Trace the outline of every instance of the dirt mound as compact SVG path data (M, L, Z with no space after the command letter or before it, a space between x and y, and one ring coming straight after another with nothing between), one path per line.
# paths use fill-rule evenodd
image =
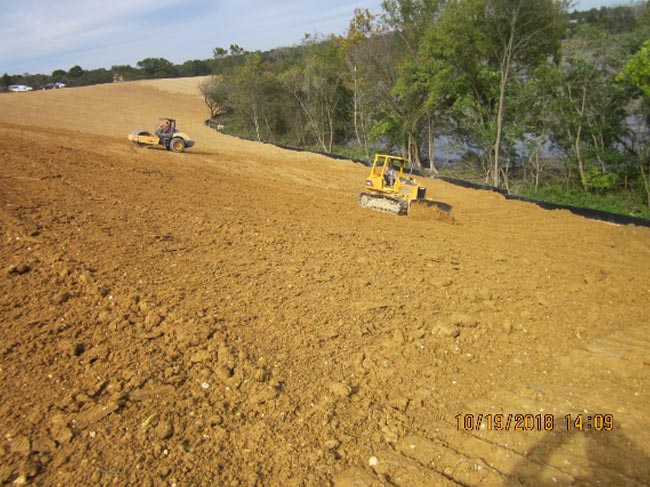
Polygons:
M454 187L441 181L425 181L428 195L453 207L454 223L389 215L359 208L356 201L367 169L351 163L230 138L202 126L208 112L194 95L168 92L132 83L1 96L0 258L2 262L0 364L0 484L67 485L397 486L464 485L642 485L650 478L648 314L650 299L650 229L608 225L506 199L497 194ZM135 127L152 125L162 115L172 117L198 144L183 154L133 147L125 137Z

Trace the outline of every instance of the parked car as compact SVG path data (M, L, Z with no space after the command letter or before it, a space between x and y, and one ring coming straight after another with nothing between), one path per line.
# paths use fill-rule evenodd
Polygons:
M23 92L32 91L33 89L32 87L24 85L10 85L9 87L9 91L14 92Z
M66 86L64 83L58 82L50 82L43 85L42 86L42 90L57 89L62 88Z

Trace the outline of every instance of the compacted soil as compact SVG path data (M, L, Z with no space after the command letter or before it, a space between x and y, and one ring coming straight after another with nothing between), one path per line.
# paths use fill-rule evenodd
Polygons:
M404 217L359 208L356 202L368 169L358 164L232 138L203 126L208 113L196 91L200 79L130 83L0 95L0 485L77 486L401 486L633 486L650 484L650 229L585 220L564 211L548 211L489 192L465 189L435 180L422 181L431 197L453 206L451 220L432 211ZM137 128L152 129L160 116L177 118L178 127L196 139L196 146L182 154L131 145L126 134Z

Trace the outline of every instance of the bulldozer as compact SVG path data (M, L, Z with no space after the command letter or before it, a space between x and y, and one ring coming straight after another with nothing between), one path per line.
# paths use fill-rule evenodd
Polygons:
M395 156L380 154L376 154L368 177L365 182L365 190L358 196L358 202L361 207L384 211L399 215L411 215L411 209L416 205L424 207L434 207L448 214L452 211L450 206L444 203L426 199L426 188L418 185L411 173L407 174L405 170L409 163L407 159Z
M148 147L158 145L164 146L168 150L178 153L182 152L187 148L194 146L195 142L186 134L176 129L176 120L170 118L162 117L159 119L161 123L156 128L154 133L140 129L133 131L128 137L133 143L139 146L144 146Z

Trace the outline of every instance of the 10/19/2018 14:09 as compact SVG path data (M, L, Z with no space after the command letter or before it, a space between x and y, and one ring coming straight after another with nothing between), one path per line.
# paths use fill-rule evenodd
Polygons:
M583 414L568 414L563 417L563 421L556 421L556 417L551 414L529 414L515 413L473 414L459 414L455 416L457 429L467 431L517 431L521 432L540 431L555 431L557 427L564 426L564 431L612 431L614 426L613 414L595 414L591 415Z

